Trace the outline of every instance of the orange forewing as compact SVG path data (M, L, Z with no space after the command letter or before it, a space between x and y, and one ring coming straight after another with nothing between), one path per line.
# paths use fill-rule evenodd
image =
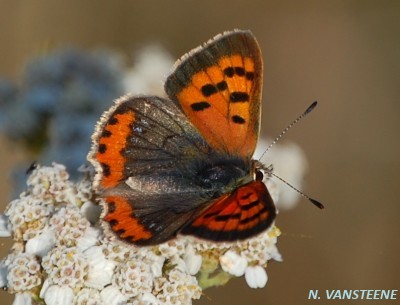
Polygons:
M261 52L255 39L250 32L243 32L239 33L233 32L235 34L219 37L205 45L199 52L205 52L203 56L209 63L197 72L195 68L191 71L186 65L196 66L196 62L191 56L182 63L185 73L183 77L179 74L179 79L174 75L170 77L171 81L180 84L173 88L176 92L169 92L166 86L167 93L178 100L184 112L211 146L217 150L230 155L242 157L251 157L255 149L258 137L261 106L261 83L262 65ZM207 58L207 49L211 51L216 58ZM225 48L227 44L232 48L227 51Z
M248 73L254 73L254 63L251 58L243 58L239 55L221 58L218 65L212 66L194 75L192 79L192 84L185 88L177 95L184 111L195 125L208 141L211 146L233 155L247 156L251 156L257 141L258 135L258 126L254 126L256 122L252 117L259 117L259 100L254 100L253 95L254 85L253 80L248 80L245 75L241 76L235 75L231 77L224 77L224 69L230 68L242 68ZM226 83L226 89L217 92L209 96L205 96L200 89L204 86L211 85L217 86L217 83ZM245 93L249 96L248 101L238 102L232 102L230 99L230 93L238 92ZM206 100L212 106L200 111L193 111L192 106L195 102ZM256 113L252 113L255 109Z

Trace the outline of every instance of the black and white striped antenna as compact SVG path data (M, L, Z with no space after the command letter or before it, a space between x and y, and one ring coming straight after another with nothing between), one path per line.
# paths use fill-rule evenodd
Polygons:
M260 161L271 147L279 141L291 128L311 112L317 105L317 101L314 101L306 110L286 127L272 142L263 153L259 159L259 161ZM278 179L283 182L303 197L308 200L316 206L321 209L324 209L324 205L318 201L308 196L285 180L275 174L271 171L268 174Z

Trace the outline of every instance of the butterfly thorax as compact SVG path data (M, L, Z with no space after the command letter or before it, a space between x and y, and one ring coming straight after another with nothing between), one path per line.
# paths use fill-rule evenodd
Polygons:
M249 160L234 156L220 155L217 154L202 162L197 161L193 168L194 180L199 187L210 190L213 194L209 197L216 198L224 194L228 194L234 191L238 187L256 180L262 181L264 175L263 174L265 167L262 163L257 160Z
M216 155L211 157L205 162L196 163L196 168L193 172L196 177L195 181L204 189L208 189L214 193L210 197L216 198L224 194L231 193L239 186L250 182L256 180L257 173L258 171L262 175L259 168L260 162L253 160L248 160L233 156Z

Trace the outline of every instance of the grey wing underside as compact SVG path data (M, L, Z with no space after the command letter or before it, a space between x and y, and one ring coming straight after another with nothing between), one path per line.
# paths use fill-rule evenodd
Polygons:
M133 111L135 118L131 125L125 148L121 153L125 160L123 180L115 187L103 191L106 196L115 194L127 198L134 206L136 216L144 217L158 213L165 213L164 217L171 213L181 213L190 212L209 199L214 191L205 189L196 183L196 171L206 163L212 151L197 130L188 120L180 108L172 101L152 96L129 98L123 101L115 108L115 112Z

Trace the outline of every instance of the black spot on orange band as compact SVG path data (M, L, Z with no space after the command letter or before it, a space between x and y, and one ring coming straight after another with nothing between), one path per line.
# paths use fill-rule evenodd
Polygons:
M253 80L254 78L254 72L246 72L244 68L242 67L228 67L223 70L224 74L228 77L233 77L234 75L241 76L241 77L244 76L249 80Z
M101 163L102 171L103 171L103 175L106 177L110 176L111 172L110 171L110 167L109 165L105 163Z
M254 72L246 72L246 79L252 81L254 78Z
M111 137L112 133L109 131L105 129L102 131L101 137L105 137L106 138Z
M263 213L267 213L267 208L265 207L262 209L257 213L250 217L243 219L239 221L241 225L242 224L245 224L250 222L261 217Z
M210 96L218 92L218 91L217 87L211 84L207 84L203 86L202 86L201 90L203 95L206 97Z
M232 116L232 121L235 123L240 124L244 124L246 122L245 119L237 115L233 115L235 116Z
M243 210L247 210L246 211L251 209L259 204L260 202L259 200L255 200L255 201L249 203L245 205L241 205L241 207Z
M121 238L121 239L129 243L135 243L136 241L134 237L135 236L128 236Z
M215 85L211 84L207 84L203 86L202 86L201 90L203 95L206 97L208 97L220 91L226 90L228 87L227 83L225 81L221 81Z
M114 201L110 201L109 203L108 201L108 213L114 213L116 209L116 206Z
M230 95L230 101L233 102L248 102L249 100L249 94L245 92L232 92Z
M120 229L114 232L118 235L121 235L125 233L127 231L124 229Z
M224 69L224 74L228 77L233 77L233 76L235 73L235 71L233 67L228 67Z
M207 102L205 101L200 101L202 102L198 102L191 104L191 106L192 110L197 111L201 111L210 107L212 106Z
M227 89L228 87L226 82L224 81L220 81L222 82L217 83L217 85L216 85L219 91L222 91Z
M119 122L117 118L114 116L108 121L108 124L113 125L117 124Z
M235 67L234 70L235 74L239 76L244 76L245 74L245 69L242 67Z
M113 227L117 225L118 225L119 221L118 223L118 220L114 219L112 219L108 221L111 227Z
M99 144L98 148L98 152L102 154L106 152L107 148L108 147L104 144Z
M231 214L223 215L219 215L214 218L215 221L226 221L232 219L240 219L241 215L240 213L236 214Z

